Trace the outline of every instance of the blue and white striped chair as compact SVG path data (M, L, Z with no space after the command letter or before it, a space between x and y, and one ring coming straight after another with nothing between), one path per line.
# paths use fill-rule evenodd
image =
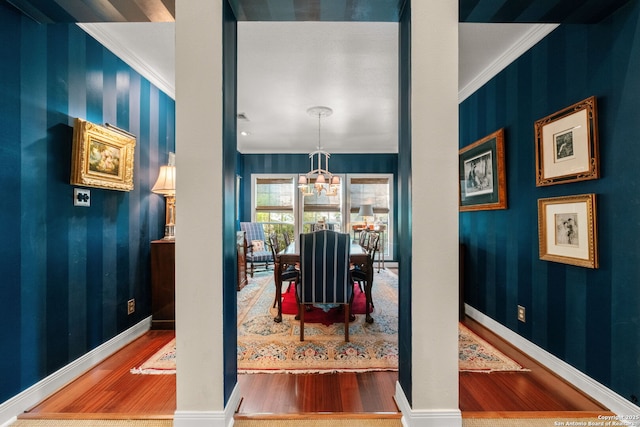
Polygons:
M349 341L350 306L352 302L353 292L353 282L350 276L350 235L327 230L300 234L300 283L298 287L299 305L298 311L300 320L300 341L304 341L304 316L306 304L344 304L345 322L345 341Z
M240 222L241 231L245 231L247 242L247 251L246 258L250 266L249 272L251 277L253 278L256 264L264 263L265 269L268 269L269 264L274 262L274 259L268 243L266 240L263 226L261 223L249 222Z

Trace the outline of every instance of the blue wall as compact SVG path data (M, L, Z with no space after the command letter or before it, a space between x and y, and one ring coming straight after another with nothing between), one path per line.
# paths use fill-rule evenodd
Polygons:
M236 174L238 158L237 145L236 117L237 113L236 91L237 83L237 22L230 5L226 1L224 5L223 28L223 56L224 60L223 79L223 180L224 184L223 217L223 256L224 260L223 275L223 314L224 382L225 404L227 403L237 382L237 291L238 287L237 272L236 219L235 210Z
M304 174L309 171L309 158L307 154L245 154L240 156L240 160L238 172L242 177L241 190L241 211L240 216L242 221L251 221L251 174L283 173ZM396 196L394 202L394 230L397 230L397 217L398 201L397 186L398 154L347 154L333 153L331 157L331 172L338 174L379 173L390 173L394 175L394 192ZM396 252L397 240L394 236L394 255Z
M398 316L399 340L398 339L399 365L398 380L410 405L413 399L412 346L412 258L412 187L411 174L412 166L411 151L412 145L411 132L411 4L408 0L400 14L399 37L399 118L398 192L397 190L398 210L396 217L398 225L397 232L398 249L395 253L399 262L398 267L399 284L407 284L399 287L398 304L404 309L399 311Z
M0 402L8 399L150 315L149 242L163 236L164 202L161 196L150 193L160 165L166 163L168 151L175 151L175 102L73 24L39 25L20 14L5 2L0 2L0 177L0 223L3 229L3 242L0 248L0 311L4 320L0 336ZM130 192L91 189L91 208L73 207L73 186L69 185L73 122L76 116L100 124L108 122L138 135L135 155L134 190ZM128 317L125 301L136 298L136 312Z
M461 104L460 109L460 147L465 146L500 128L505 127L508 210L460 213L460 239L467 247L465 270L466 302L635 403L640 395L640 242L640 182L638 175L640 120L640 2L633 0L609 18L595 25L563 25ZM602 179L537 188L535 184L534 121L592 95L597 96L601 168ZM596 192L600 268L595 270L538 260L537 200L541 198ZM527 323L517 322L516 304L526 306Z

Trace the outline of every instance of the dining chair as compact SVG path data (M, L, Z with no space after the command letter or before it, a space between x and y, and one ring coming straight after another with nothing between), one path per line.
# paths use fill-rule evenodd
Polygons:
M288 282L287 290L292 283L298 283L300 275L298 270L294 264L290 264L286 265L278 265L281 270L281 283L275 283L275 286L279 286L282 287L282 282ZM274 260L278 260L278 254L281 249L279 244L277 235L274 233L269 235L269 246ZM276 295L274 300L273 307L277 307L276 306L278 302L277 300L278 296L276 291ZM297 299L297 292L296 297Z
M359 240L359 244L365 251L368 250L369 241L370 235L369 231L367 229L363 229L360 233Z
M328 230L300 234L300 283L298 287L298 312L300 320L300 341L304 341L304 324L305 304L339 304L344 307L345 341L349 342L349 322L352 318L350 311L353 294L353 281L350 276L349 264L350 252L350 235Z
M262 223L250 222L240 222L241 231L246 232L247 244L247 252L246 257L247 261L250 265L249 272L251 277L253 277L255 272L256 264L264 264L266 270L268 268L270 263L275 262L272 254L268 247L268 243L264 231Z
M372 283L368 283L367 275L365 271L365 268L373 270L373 267L377 251L380 249L380 234L375 232L368 232L369 236L367 242L367 260L368 266L358 265L354 265L351 271L351 276L353 281L358 283L360 290L364 292L367 288L371 293ZM371 307L374 307L372 296L370 298ZM370 307L366 307L366 312L369 312Z

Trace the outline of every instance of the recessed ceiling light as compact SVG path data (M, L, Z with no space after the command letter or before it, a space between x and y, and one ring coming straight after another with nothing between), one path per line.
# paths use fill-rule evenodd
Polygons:
M247 136L251 135L251 133L247 131L242 131L239 133L243 136Z

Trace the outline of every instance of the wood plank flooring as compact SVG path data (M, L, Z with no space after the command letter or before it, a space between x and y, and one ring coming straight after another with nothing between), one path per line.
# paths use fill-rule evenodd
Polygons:
M172 331L157 331L153 330L135 341L32 409L22 414L19 418L70 419L171 419L176 408L175 375L132 375L128 370L139 365L175 336ZM298 416L318 412L356 417L371 414L393 417L399 417L394 398L397 372L371 372L309 375L273 374L238 375L238 385L243 397L237 417L242 418ZM464 418L498 417L507 418L556 417L560 414L576 416L607 413L605 408L568 384L472 320L467 319L466 324L479 335L531 371L502 373L460 373L460 407Z
M524 367L528 368L531 372L496 372L489 374L481 374L469 372L459 372L459 403L464 417L490 417L505 418L528 412L538 412L538 414L526 414L526 417L538 416L556 417L558 413L572 412L571 416L588 416L609 413L606 408L568 383L479 324L468 317L464 323L477 334Z
M176 408L176 375L135 375L130 373L130 369L139 366L175 336L173 331L152 330L113 355L32 409L17 418L74 419L97 419L101 418L114 419L172 419Z

